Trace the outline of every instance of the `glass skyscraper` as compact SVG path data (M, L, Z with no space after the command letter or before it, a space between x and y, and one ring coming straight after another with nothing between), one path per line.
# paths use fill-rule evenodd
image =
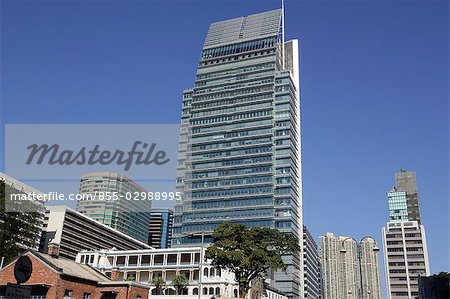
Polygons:
M183 95L177 177L177 190L183 194L183 200L176 204L174 216L173 246L180 244L200 244L202 231L207 242L211 241L211 233L220 223L227 221L245 224L250 227L270 227L293 233L302 244L302 201L298 42L297 40L284 41L283 9L271 11L214 23L210 26L200 57L194 87L184 91ZM303 297L302 259L300 254L286 257L287 272L276 272L273 278L274 286L292 298Z
M129 200L133 197L142 192L147 192L144 188L130 179L118 173L112 172L91 172L83 175L80 182L80 194L86 196L84 200L77 201L77 211L93 219L120 231L144 243L148 243L148 237L150 218L151 200Z

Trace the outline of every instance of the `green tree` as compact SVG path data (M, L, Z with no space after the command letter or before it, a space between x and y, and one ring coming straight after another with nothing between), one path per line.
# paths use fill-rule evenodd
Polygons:
M157 277L152 279L151 284L155 285L156 289L157 295L161 295L163 294L163 290L166 284L166 282L161 278L163 277Z
M188 283L188 281L185 275L177 273L174 277L172 281L172 283L175 287L177 294L177 295L181 295L182 292L186 287Z
M239 294L242 299L250 288L250 281L261 279L266 271L270 268L274 270L286 270L287 266L282 259L282 255L299 253L301 251L299 240L290 233L282 232L276 229L255 227L251 228L241 224L236 224L225 222L216 228L212 236L214 240L213 244L206 250L206 258L211 259L213 266L227 269L235 274L235 278L239 285Z
M0 259L4 256L6 264L28 247L35 244L32 243L39 240L39 235L40 231L39 224L41 215L37 211L38 208L44 208L34 202L25 200L26 201L11 201L9 195L13 193L20 193L20 192L6 185L4 181L0 181Z

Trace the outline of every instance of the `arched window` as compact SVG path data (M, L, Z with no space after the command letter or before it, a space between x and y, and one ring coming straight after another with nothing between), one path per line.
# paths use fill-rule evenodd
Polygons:
M233 293L234 297L233 295L234 298L238 298L238 290L236 289L234 289Z
M207 295L208 294L208 290L205 286L203 289L203 295Z
M198 288L194 288L193 291L193 295L198 295Z
M220 288L218 287L216 287L215 291L215 295L220 296Z
M210 268L210 277L213 277L214 275L214 268Z
M209 289L209 295L214 295L214 289L215 288L211 287Z
M205 268L204 271L204 276L207 277L208 277L208 272L209 274L208 269L209 268Z
M216 268L216 276L221 277L221 269L220 268Z

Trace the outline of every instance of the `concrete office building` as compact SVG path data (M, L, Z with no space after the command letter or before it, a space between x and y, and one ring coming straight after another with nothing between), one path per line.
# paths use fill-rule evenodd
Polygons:
M300 130L299 69L297 40L284 41L283 10L271 11L214 23L210 26L202 51L193 88L185 90L183 95L177 175L177 190L183 194L183 200L176 203L174 216L173 245L201 243L200 231L206 233L206 243L211 241L210 234L221 222L228 221L245 224L250 227L270 227L293 233L302 244L302 196ZM286 257L287 271L274 273L275 287L294 299L303 297L303 264L302 254Z
M0 182L2 190L0 191L5 197L5 206L4 206L6 213L13 210L15 211L36 212L36 216L35 231L22 231L19 237L18 245L24 249L29 249L38 250L44 218L45 210L44 201L37 200L37 195L43 195L42 192L5 174L0 172ZM27 202L27 206L25 208L17 206L16 203L9 202L12 197L26 195L30 199L36 198L36 200L31 200ZM19 213L18 220L21 221L26 221L27 217L23 217L24 213ZM0 222L5 220L0 219Z
M303 227L303 255L304 277L304 298L308 298L317 299L322 298L321 295L322 289L320 262L317 245L314 239L310 233L305 225Z
M100 249L115 248L119 250L144 249L152 248L150 246L121 232L94 220L66 206L59 205L55 206L47 206L46 209L42 235L39 248L40 252L47 253L49 244L59 244L59 255L66 258L74 260L78 252L82 250L95 250Z
M391 191L387 193L389 212L389 221L386 226L382 228L382 232L385 262L387 293L389 299L411 299L419 296L419 276L428 276L430 272L426 240L425 229L421 221L415 172L409 172L402 170L395 175L396 180L396 184Z
M83 195L85 200L81 200L77 201L77 210L81 213L143 242L147 243L148 239L148 230L150 218L151 200L134 200L137 198L142 198L141 192L147 192L143 187L130 179L118 173L110 172L93 172L82 175L79 192Z
M320 259L323 284L323 290L322 297L329 299L355 299L360 298L381 299L381 288L380 284L378 248L376 243L371 237L365 237L359 242L350 237L344 236L336 237L331 233L327 233L320 237Z
M171 243L172 234L173 216L173 211L170 209L152 209L150 213L151 214L149 230L148 243L150 245L154 248L166 248L170 247Z

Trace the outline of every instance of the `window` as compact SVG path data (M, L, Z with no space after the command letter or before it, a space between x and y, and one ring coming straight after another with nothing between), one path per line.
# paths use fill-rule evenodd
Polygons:
M64 297L65 298L73 298L73 290L65 290Z
M91 294L89 293L84 293L83 298L84 299L91 299Z

